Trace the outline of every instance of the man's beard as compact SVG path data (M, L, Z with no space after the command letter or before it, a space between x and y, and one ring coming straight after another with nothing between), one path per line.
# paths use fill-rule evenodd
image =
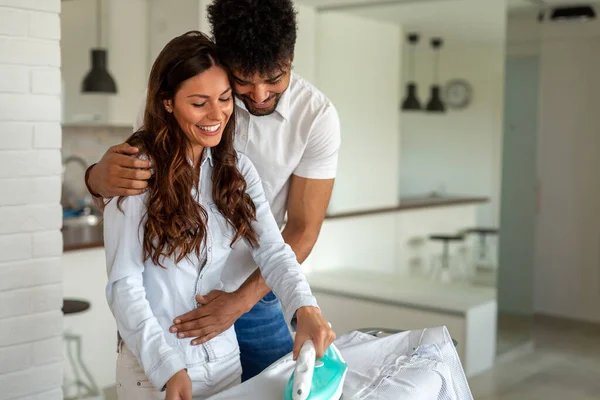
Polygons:
M266 108L258 108L254 107L255 102L246 96L237 96L241 99L249 113L255 116L264 116L272 114L276 109L282 94L280 93L274 96L275 100L272 107Z

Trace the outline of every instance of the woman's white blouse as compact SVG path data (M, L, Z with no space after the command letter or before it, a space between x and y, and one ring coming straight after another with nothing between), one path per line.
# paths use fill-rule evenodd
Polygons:
M208 218L206 244L200 257L192 253L177 264L173 258L164 259L162 263L166 268L162 268L143 258L142 242L147 206L147 194L124 198L119 211L116 197L107 204L104 213L104 238L108 279L106 293L109 306L115 318L120 335L143 367L146 374L155 387L162 388L170 377L183 368L217 360L239 350L233 326L203 345L194 346L190 344L192 338L180 339L168 330L173 324L173 319L197 307L195 295L204 295L223 288L221 273L226 264L234 231L217 208L212 199L212 183L213 159L210 149L206 149L201 166L199 187L192 193L207 212ZM292 249L284 242L277 224L272 214L256 169L245 155L238 153L238 168L247 182L247 192L255 203L257 219L252 225L257 234L260 246L252 250L252 255L267 284L281 301L286 321L291 324L297 309L303 306L318 306Z

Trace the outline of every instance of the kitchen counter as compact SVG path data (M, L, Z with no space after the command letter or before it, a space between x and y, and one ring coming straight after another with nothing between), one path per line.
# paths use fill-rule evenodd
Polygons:
M487 203L489 199L485 197L469 196L457 196L446 195L442 196L420 196L402 197L396 206L355 211L328 214L325 219L336 219L372 215L406 210L441 207L447 206L464 205L470 205Z
M97 248L105 246L103 240L96 240L98 241L93 241L77 243L70 243L64 242L63 245L63 251L66 252L86 249Z
M102 216L99 212L88 215L83 215L72 218L63 219L63 226L61 230L63 237L63 252L78 250L103 247L103 227Z
M394 273L387 273L367 271L348 268L337 268L333 270L314 272L309 273L307 277L313 291L341 296L354 299L372 301L379 303L453 315L464 315L470 310L495 301L496 297L496 289L491 287L475 286L464 283L454 283L446 284L429 280L413 278Z

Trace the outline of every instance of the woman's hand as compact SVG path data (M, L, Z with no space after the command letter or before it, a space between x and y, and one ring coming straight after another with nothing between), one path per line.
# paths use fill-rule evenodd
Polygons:
M324 353L331 343L335 340L336 336L329 324L323 317L319 309L314 307L300 307L296 313L297 327L293 351L293 359L296 360L303 345L306 340L312 339L316 352L317 358L322 358Z
M188 375L186 370L180 370L167 381L166 388L166 395L165 400L192 400L192 385L191 380Z

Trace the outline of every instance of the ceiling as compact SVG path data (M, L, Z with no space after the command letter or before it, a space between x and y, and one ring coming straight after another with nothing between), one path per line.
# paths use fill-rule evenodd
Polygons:
M433 1L431 0L295 0L299 3L306 5L313 6L317 8L344 8L352 6L361 7L368 7L380 4L391 3L421 2L426 1Z
M537 9L542 8L546 6L565 5L597 4L600 1L596 0L534 0L507 0L507 7L511 10L525 9L532 8Z
M381 4L421 3L431 1L454 1L452 0L295 0L299 3L320 8L366 7L375 6ZM505 0L508 10L531 9L537 9L541 6L548 5L579 5L583 3L600 3L600 0L593 0L589 1L583 0ZM501 3L504 0L496 0Z
M539 10L554 5L564 4L578 5L587 0L295 0L299 3L312 6L322 11L334 10L376 20L400 24L405 32L414 31L421 32L428 37L435 36L441 36L447 40L464 41L493 42L500 42L505 40L506 30L506 15L520 15L535 16ZM600 0L586 1L597 4Z
M443 37L446 41L467 41L496 42L503 41L505 37L506 9L503 1L493 0L420 0L408 3L391 4L357 8L348 8L345 12L366 18L400 24L405 32L416 31L428 37L437 36ZM468 18L472 15L477 18Z

